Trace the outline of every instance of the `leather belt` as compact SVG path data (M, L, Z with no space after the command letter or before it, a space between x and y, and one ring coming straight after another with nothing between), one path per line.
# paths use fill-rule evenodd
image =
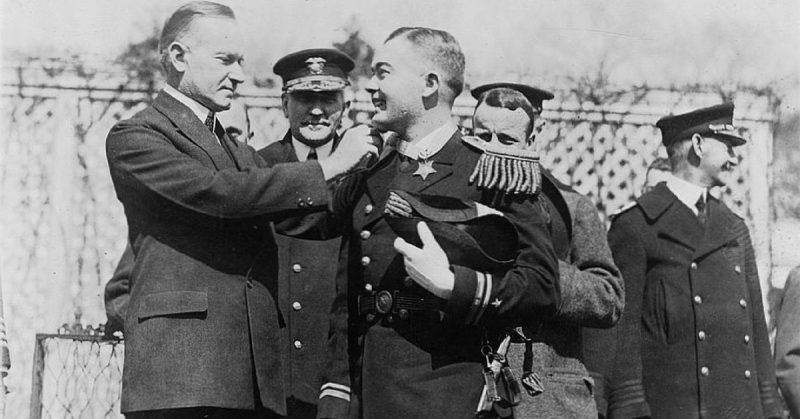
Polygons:
M360 295L358 301L359 315L397 314L400 318L405 318L413 311L440 311L441 304L438 299L417 297L405 295L400 290L391 291L387 290L383 290Z

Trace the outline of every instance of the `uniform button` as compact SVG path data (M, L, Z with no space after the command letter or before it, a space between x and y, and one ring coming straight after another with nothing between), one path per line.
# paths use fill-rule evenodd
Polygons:
M363 258L362 256L361 262L362 266L366 266L370 264L371 260L369 256L364 256Z
M362 230L359 235L362 240L366 240L370 238L371 234L371 232L367 230Z
M313 199L310 197L308 197L307 200L308 205L313 205Z
M367 205L366 205L364 209L364 213L368 215L369 214L373 211L374 208L373 205L369 204Z
M740 298L739 303L742 308L746 308L747 307L747 303L745 299L741 299Z
M744 337L744 341L746 344L750 342L750 337L747 333Z
M738 265L737 264L734 268L734 271L738 274L742 273L741 272L741 267Z
M703 331L699 331L698 334L698 339L702 341L705 340L706 336L706 333Z
M702 297L698 295L696 295L693 300L697 304L702 304Z
M750 370L745 370L744 375L746 379L750 379L752 375Z
M299 273L302 271L302 267L300 264L296 263L292 266L292 268L293 272L298 273Z
M292 306L295 311L298 311L302 309L302 306L300 302L296 301L292 303Z
M364 289L369 292L371 292L373 289L372 285L368 283L366 285L365 283Z
M692 262L690 266L692 270L696 270L698 266L697 263L693 262Z
M300 340L296 340L293 342L293 346L297 349L302 349L303 344L302 343Z
M408 319L409 315L409 311L406 309L400 309L398 313L398 317L402 320L404 320Z
M413 279L411 277L407 276L403 279L403 283L405 287L411 287L414 283Z
M700 370L701 375L706 376L708 376L710 373L710 371L708 367L703 366Z

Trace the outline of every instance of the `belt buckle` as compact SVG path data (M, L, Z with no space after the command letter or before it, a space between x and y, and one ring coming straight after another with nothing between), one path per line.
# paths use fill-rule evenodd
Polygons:
M375 308L376 312L383 315L388 314L392 310L394 299L391 292L387 290L383 290L375 293Z

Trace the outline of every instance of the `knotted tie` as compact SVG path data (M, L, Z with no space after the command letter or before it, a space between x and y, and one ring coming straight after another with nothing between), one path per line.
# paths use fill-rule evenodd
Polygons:
M207 117L205 121L205 125L210 131L216 135L215 130L215 124L216 120L214 112L210 112Z
M707 219L706 205L706 201L705 194L701 194L696 203L695 206L698 212L697 217L700 224L705 226Z
M307 160L318 160L318 156L315 148L311 148L307 156Z

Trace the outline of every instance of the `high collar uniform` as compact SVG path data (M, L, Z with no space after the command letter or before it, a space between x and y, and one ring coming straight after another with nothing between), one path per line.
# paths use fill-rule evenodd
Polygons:
M650 416L656 418L774 417L781 414L753 250L746 224L717 199L709 197L706 209L708 221L703 226L693 211L679 200L663 183L641 197L635 205L615 217L609 232L609 241L614 257L625 281L626 297L625 312L617 328L617 348L611 384L610 418Z

